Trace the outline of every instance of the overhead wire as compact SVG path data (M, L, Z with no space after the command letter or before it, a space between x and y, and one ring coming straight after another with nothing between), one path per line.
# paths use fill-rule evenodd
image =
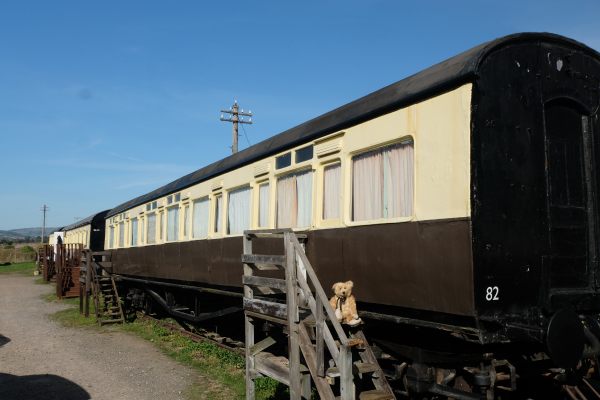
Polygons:
M244 132L244 137L245 137L248 144L248 148L249 147L251 146L247 133L245 129L244 124L239 124L241 125Z

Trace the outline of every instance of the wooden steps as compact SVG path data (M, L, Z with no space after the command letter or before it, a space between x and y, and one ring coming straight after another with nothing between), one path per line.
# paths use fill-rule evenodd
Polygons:
M365 391L360 393L359 395L359 399L362 400L392 400L396 398L388 392L380 390L371 390L369 391Z
M287 228L282 230L248 231L244 232L244 253L241 258L245 270L243 274L246 347L246 399L254 399L254 379L261 376L268 376L288 386L290 391L290 399L310 398L313 382L321 399L330 400L338 399L347 400L381 400L396 399L394 394L363 331L358 327L352 328L340 325L324 291L295 233ZM252 254L253 240L284 239L284 255ZM288 338L286 345L275 346L276 341L271 335L255 343L260 320L276 324ZM285 279L275 278L270 271L278 270L285 273ZM288 348L284 354L273 354L283 348ZM274 348L274 353L267 352L267 348ZM285 303L281 300L285 294Z
M102 276L97 278L99 291L98 292L98 303L99 309L97 309L97 318L98 322L101 326L106 324L119 323L124 323L124 317L121 303L113 276Z
M276 356L271 353L265 352L261 352L255 355L255 371L272 378L288 386L290 385L289 374L290 369L289 365L289 361L286 357L280 356ZM303 374L309 373L308 367L300 365L299 371Z
M111 253L103 252L101 253L92 253L92 256L88 257L90 261L90 285L92 289L92 293L96 312L96 318L99 325L103 325L117 323L124 323L125 319L120 298L113 275L102 275L103 266L112 265L108 258ZM93 256L102 258L102 260L91 262Z

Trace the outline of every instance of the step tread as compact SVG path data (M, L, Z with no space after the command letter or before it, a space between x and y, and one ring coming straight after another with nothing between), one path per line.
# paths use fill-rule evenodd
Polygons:
M121 318L117 319L108 319L100 320L100 323L101 325L115 323L122 323L123 321L123 319Z
M286 264L286 256L282 255L274 255L252 254L242 254L242 262L246 264L253 265L257 266L259 269L275 267L276 268L283 268Z
M386 392L382 390L368 390L370 391L365 391L360 393L359 396L359 400L392 400L396 398L390 393Z
M361 362L357 362L353 364L353 373L360 373L358 374L369 373L379 371L380 367L376 364L372 363ZM330 367L326 370L326 375L332 378L336 378L340 376L339 368L336 366Z

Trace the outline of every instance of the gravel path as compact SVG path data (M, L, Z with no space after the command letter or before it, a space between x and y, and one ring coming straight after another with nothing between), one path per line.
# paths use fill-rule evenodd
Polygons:
M43 295L52 291L53 286L33 284L33 278L14 275L1 275L0 280L0 399L6 400L19 399L44 399L79 400L88 399L181 399L186 388L193 379L198 379L194 371L175 362L164 355L151 344L132 335L117 331L65 328L49 320L49 315L66 307L57 303L49 303L41 299Z

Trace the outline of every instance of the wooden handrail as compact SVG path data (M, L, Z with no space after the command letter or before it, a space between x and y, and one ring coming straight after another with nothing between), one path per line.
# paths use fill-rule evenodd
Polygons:
M319 315L319 307L316 300L313 296L307 283L303 276L300 273L297 278L300 285L308 297L308 304L310 309L316 320ZM323 323L323 339L333 357L337 359L338 354L339 356L339 351L328 326ZM344 333L344 337L339 338L342 345L347 344L348 340ZM320 310L327 309L326 304L328 305L329 303L324 303L323 304L321 300L322 306ZM345 338L346 343L344 343L344 338Z
M296 270L296 279L306 296L308 296L308 304L315 319L317 327L321 327L317 333L316 354L317 352L317 370L320 376L324 376L324 365L323 342L324 342L340 372L340 392L342 399L355 399L354 386L352 368L353 363L351 351L348 338L340 323L335 315L335 311L330 307L328 298L313 268L297 238L293 233L288 235L290 242L285 244L286 247L291 244L295 257L299 258L307 274L308 280ZM322 312L323 308L335 331L340 343L339 349L323 316ZM308 284L309 279L315 289L316 300L313 295Z
M324 307L328 317L340 340L342 345L347 345L349 341L341 325L338 321L332 308L327 306L329 304L329 300L316 275L298 240L293 236L291 236L292 244L296 253L300 258L306 270L308 276L315 289L316 294L320 299ZM316 315L316 309L312 312Z

